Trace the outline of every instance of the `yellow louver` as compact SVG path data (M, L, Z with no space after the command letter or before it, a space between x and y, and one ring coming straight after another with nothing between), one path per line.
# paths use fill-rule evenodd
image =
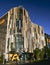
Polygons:
M19 58L18 54L14 54L12 60L12 61L16 60L19 61Z

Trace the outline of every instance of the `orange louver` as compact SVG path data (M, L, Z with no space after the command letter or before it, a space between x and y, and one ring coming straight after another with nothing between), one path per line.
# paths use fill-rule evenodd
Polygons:
M50 43L50 40L47 41Z
M50 39L47 39L47 42L50 43Z
M3 19L1 20L0 21L0 25L4 23L4 19Z

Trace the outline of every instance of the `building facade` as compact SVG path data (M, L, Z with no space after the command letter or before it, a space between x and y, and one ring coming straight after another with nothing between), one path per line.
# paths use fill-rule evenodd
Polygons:
M6 32L7 28L7 19L6 21L7 17L7 14L1 18L0 21L0 54L4 53L5 51L6 39L6 34L7 30Z
M19 53L19 52L22 52L25 51L25 52L30 52L30 53L33 53L33 51L36 48L42 49L45 46L44 30L43 30L43 27L40 26L31 22L30 18L27 11L26 11L27 10L20 6L18 7L13 8L6 13L5 16L2 17L2 19L4 19L6 23L6 32L5 32L5 36L2 36L5 37L5 40L4 40L5 41L4 44L5 44L4 49L5 49L5 57L8 60L8 54L7 53L12 50L15 49L15 51ZM0 20L1 21L1 20ZM2 22L1 23L2 23Z
M46 45L49 49L50 47L50 35L49 35L45 33L45 39Z

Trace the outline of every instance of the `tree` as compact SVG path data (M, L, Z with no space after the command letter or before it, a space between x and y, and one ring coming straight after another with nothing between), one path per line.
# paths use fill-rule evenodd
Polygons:
M41 50L38 48L37 47L34 51L34 56L35 60L40 60L40 56Z
M44 59L45 51L43 48L40 52L39 56L41 61L42 60Z

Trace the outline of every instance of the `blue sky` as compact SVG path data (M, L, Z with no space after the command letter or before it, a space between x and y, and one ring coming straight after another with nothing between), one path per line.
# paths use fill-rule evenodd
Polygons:
M50 1L48 0L0 0L0 17L6 13L7 11L13 7L16 7L21 5L22 6L25 8L26 8L26 9L29 13L29 14L31 21L35 23L44 27L44 32L50 35Z

